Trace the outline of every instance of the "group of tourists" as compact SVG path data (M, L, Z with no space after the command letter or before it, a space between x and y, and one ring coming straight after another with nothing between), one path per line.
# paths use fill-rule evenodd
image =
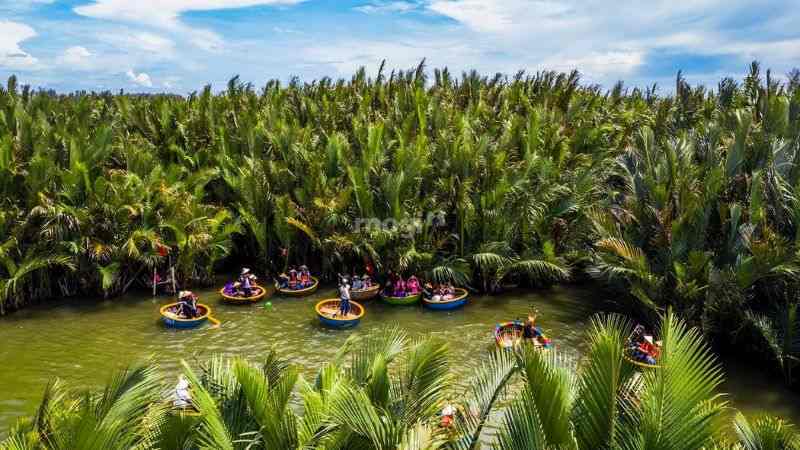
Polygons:
M456 289L451 282L444 284L436 284L426 283L426 284L423 290L425 298L435 302L442 301L446 301L455 298Z
M197 305L198 296L190 291L180 291L178 296L177 309L176 314L183 319L191 319L200 316Z
M314 281L308 268L306 265L301 265L297 270L292 265L287 273L281 273L278 277L278 285L280 289L301 290L309 287L313 285Z
M233 297L241 297L245 298L253 296L257 278L254 274L251 273L250 268L243 268L239 277L234 281L226 284L223 289L224 294Z
M369 289L375 285L372 280L371 277L367 274L360 276L353 274L352 279L351 290L365 290ZM340 275L340 280L342 278Z
M410 276L407 281L401 275L394 273L390 273L384 290L385 295L392 297L405 297L419 294L421 291L421 286L419 281L415 275Z
M653 336L645 334L645 328L641 325L637 325L634 329L629 338L626 346L630 357L635 361L650 365L656 365L660 353L661 341L653 341Z

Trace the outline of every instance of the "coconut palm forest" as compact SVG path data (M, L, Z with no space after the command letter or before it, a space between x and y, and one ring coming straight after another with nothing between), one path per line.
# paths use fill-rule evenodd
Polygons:
M587 307L596 312L585 332L585 348L579 362L570 361L558 350L495 351L476 357L469 377L453 373L447 354L459 343L407 336L401 322L377 336L354 335L309 373L278 350L255 357L214 357L199 364L182 364L199 415L174 415L160 398L175 382L147 360L116 373L105 386L87 390L57 380L47 385L37 410L8 430L0 449L676 449L800 449L800 438L788 420L772 415L753 417L738 413L722 393L722 358L737 358L783 389L800 392L800 70L778 75L754 61L742 79L722 78L714 85L693 85L678 71L672 86L601 86L582 81L579 73L542 72L491 75L426 67L424 61L411 71L359 70L351 78L253 84L238 78L185 95L82 91L65 93L33 88L12 75L0 90L0 313L6 321L33 307L45 315L50 304L88 298L125 303L129 294L149 291L153 275L173 270L180 289L203 289L247 265L268 284L287 268L306 264L323 285L334 286L339 276L373 269L379 281L389 272L465 287L487 308L505 293L524 290L544 295L561 286L584 286L595 292ZM637 323L655 330L663 342L660 369L639 371L625 364L621 349ZM459 401L453 427L440 426L437 413L445 403Z

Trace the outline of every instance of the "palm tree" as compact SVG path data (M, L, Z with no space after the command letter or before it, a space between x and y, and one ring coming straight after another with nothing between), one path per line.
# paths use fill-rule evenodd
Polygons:
M84 393L74 392L58 381L49 384L34 417L21 423L12 431L8 440L0 445L4 449L47 449L52 450L65 449L111 449L154 448L148 444L149 436L142 431L162 420L167 410L166 405L157 403L160 381L154 366L137 366L118 372L100 393Z

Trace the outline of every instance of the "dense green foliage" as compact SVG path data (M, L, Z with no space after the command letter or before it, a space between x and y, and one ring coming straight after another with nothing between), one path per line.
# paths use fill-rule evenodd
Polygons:
M587 333L588 351L578 368L555 350L543 351L528 347L517 352L499 351L490 355L474 369L471 377L459 379L450 371L447 344L434 340L411 341L397 329L373 336L351 339L308 383L290 363L271 353L260 366L241 359L213 359L197 372L185 365L199 416L183 416L171 410L167 387L154 367L137 367L117 375L101 393L79 393L57 382L49 385L35 416L21 421L0 446L3 450L44 449L269 449L444 449L463 450L483 448L537 450L541 449L800 450L800 440L789 423L768 416L751 421L738 414L731 424L724 399L717 390L724 376L700 333L668 314L659 328L664 341L661 369L639 372L623 358L622 347L633 326L620 316L597 317ZM438 414L447 403L457 407L453 427L441 428Z
M619 84L609 92L579 83L578 73L486 78L472 72L455 79L444 69L428 80L423 69L370 78L361 70L350 81L323 79L310 84L270 82L259 91L234 79L217 95L209 88L188 97L74 93L66 96L18 87L13 76L0 96L0 312L32 300L83 293L117 295L130 288L155 267L164 269L167 248L183 285L208 282L224 261L246 261L271 274L291 263L306 262L328 279L341 270L360 270L368 261L380 269L419 273L434 279L451 279L489 293L511 283L542 285L589 275L601 280L642 317L655 318L657 310L672 306L717 341L771 349L768 357L790 382L796 378L800 340L798 296L800 216L800 72L780 84L754 64L742 84L726 78L713 90L690 86L679 74L673 96L657 95L655 88L626 90ZM374 218L382 221L380 227L356 226Z

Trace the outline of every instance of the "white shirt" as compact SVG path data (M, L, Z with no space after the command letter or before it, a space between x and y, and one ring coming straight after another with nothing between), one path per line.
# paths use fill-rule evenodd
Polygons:
M191 396L189 392L189 384L187 380L182 378L180 379L175 388L175 406L182 407L189 406L191 403Z
M345 284L345 285L340 286L340 298L343 299L350 300L350 290L349 286Z

